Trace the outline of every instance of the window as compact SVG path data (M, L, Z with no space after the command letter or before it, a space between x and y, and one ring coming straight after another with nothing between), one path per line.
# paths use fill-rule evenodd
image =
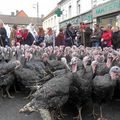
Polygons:
M54 16L54 25L56 25L56 16Z
M69 19L71 17L72 13L72 6L70 4L68 11L69 15Z
M111 19L113 18L109 19L109 24L112 25L113 25L113 19Z
M77 3L77 15L81 14L80 13L80 0L78 0Z
M51 28L53 25L53 18L51 18Z
M63 13L62 16L62 20L64 20L64 15L65 17L64 13L65 15L64 10L63 8L62 13Z

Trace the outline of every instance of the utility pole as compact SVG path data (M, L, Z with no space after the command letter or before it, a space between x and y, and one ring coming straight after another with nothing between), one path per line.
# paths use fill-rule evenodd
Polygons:
M37 25L39 25L39 3L37 1Z
M33 4L33 8L35 8L37 14L36 15L36 25L39 25L39 3L38 2L35 4Z

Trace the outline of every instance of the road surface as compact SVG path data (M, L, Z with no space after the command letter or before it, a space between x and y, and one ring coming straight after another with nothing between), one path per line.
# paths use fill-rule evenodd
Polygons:
M38 113L33 113L29 115L21 114L18 112L20 108L25 105L25 104L29 102L29 100L26 100L24 99L25 95L21 93L17 93L16 95L15 93L15 98L11 99L7 98L4 98L4 99L0 97L0 120L42 120L40 114ZM120 102L118 101L113 101L115 102L110 102L110 103L103 106L103 113L106 118L109 118L106 120L120 120ZM73 120L73 112L75 116L75 113L72 107L71 106L68 110L67 108L63 111L69 115L63 119L61 120ZM90 114L83 113L82 116L83 114L83 120L93 120L93 119L90 115ZM1 97L1 93L0 95Z

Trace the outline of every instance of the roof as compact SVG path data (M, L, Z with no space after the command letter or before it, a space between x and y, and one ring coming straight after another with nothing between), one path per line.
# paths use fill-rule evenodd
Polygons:
M27 17L29 16L22 10L20 11L16 14L16 16Z
M38 19L34 17L22 17L18 16L4 15L0 15L0 19L6 24L15 24L22 25L26 25L30 23L36 24ZM39 20L39 25L42 25L42 21L40 17Z
M66 0L61 0L58 4L64 3Z

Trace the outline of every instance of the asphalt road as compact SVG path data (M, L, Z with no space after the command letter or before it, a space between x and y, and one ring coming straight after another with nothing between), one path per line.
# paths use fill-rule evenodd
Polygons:
M25 104L29 102L29 100L26 100L24 99L25 95L20 93L19 94L15 94L15 98L11 99L7 98L4 98L4 99L0 97L0 120L42 120L40 114L38 113L33 113L29 115L21 114L18 112L21 107L25 105ZM120 102L118 101L113 101L115 102L111 102L103 106L103 114L107 119L108 120L120 120ZM73 115L74 117L75 116L75 112L72 107L67 108L63 110L64 112L68 114L68 116L61 120L73 120ZM92 116L91 118L90 115L90 114L83 112L83 120L93 120ZM96 111L98 112L97 109ZM74 115L73 114L74 112Z

